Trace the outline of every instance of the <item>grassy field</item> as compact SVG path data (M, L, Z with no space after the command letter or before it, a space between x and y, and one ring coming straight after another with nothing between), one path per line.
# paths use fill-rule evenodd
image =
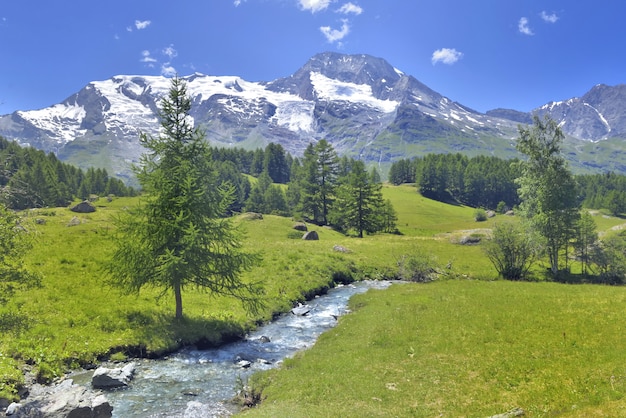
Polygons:
M283 368L253 376L253 386L261 388L264 399L261 406L242 414L248 417L486 417L521 407L530 416L626 416L626 365L623 360L626 343L623 320L626 303L626 289L595 286L566 286L553 283L522 283L467 280L451 280L425 284L398 284L385 291L371 291L350 300L354 313L340 319L338 326L321 337L313 348L284 363Z
M33 210L24 213L24 221L35 246L28 256L27 265L44 276L43 287L15 296L8 305L0 309L3 338L0 342L0 396L15 397L15 387L22 381L22 368L31 368L43 380L59 376L67 370L109 358L122 359L128 355L159 355L189 343L218 344L291 307L293 303L331 285L334 279L394 276L397 272L397 264L404 256L419 254L431 258L449 280L440 280L425 286L399 286L373 297L376 301L354 302L372 307L383 318L396 318L399 333L403 325L424 320L421 305L411 307L421 293L432 300L447 299L446 304L423 302L424 312L441 317L440 322L424 323L419 328L441 334L465 333L466 325L459 321L479 311L496 315L516 307L525 312L527 300L535 300L533 307L538 313L560 293L579 289L582 310L587 316L578 316L591 324L603 323L608 314L594 305L585 306L585 301L606 298L604 308L624 312L623 289L586 286L572 287L546 283L523 284L492 281L496 274L479 246L462 246L455 243L463 235L485 236L494 223L513 220L501 216L479 223L473 221L473 208L447 205L422 198L411 186L384 187L385 197L391 199L398 213L401 235L373 235L363 239L349 238L326 228L317 228L320 241L303 241L294 236L293 220L268 215L261 220L248 220L244 215L233 220L246 232L245 246L263 256L263 262L245 275L248 280L262 279L265 284L266 308L255 317L249 316L235 300L211 297L191 289L182 294L186 318L182 323L175 322L173 298L169 293L160 298L158 289L145 289L138 295L123 293L107 286L101 266L114 249L112 219L120 210L138 203L136 199L98 200L96 213L75 215L66 208ZM388 382L397 386L384 394L395 394L393 398L374 396L380 412L403 400L397 407L398 415L430 416L431 411L440 410L446 416L458 416L444 408L462 398L447 383L438 388L423 380L424 391L438 392L440 409L422 409L426 394L395 379ZM404 347L403 336L388 332L384 321L366 332L378 332L387 345L415 349L412 359L424 361L449 358L458 373L466 373L459 353L447 353L436 346L421 347L422 338L412 338L409 348ZM315 348L272 377L264 393L269 399L256 413L279 416L264 408L290 407L287 398L279 397L281 375L321 349L334 349L326 335ZM478 324L464 347L480 350L492 327L488 323L482 332ZM603 333L584 339L604 342L617 349L615 329L602 326ZM384 375L406 367L390 357L372 369ZM606 230L621 224L623 220L597 214L596 218L601 229ZM349 328L368 310L364 308L342 320L342 330ZM502 385L502 374L493 374L481 384L487 393L491 385ZM473 416L472 411L489 411L487 402L474 409L466 397L462 414ZM614 370L610 384L623 393L622 379L626 372ZM448 373L445 362L431 361L429 368L433 375ZM299 377L306 382L319 380L323 369L312 369ZM325 380L326 391L334 391L334 385L344 378L343 371L340 378L334 373ZM621 402L615 394L599 391L606 403ZM547 312L533 321L550 323L558 314ZM301 416L326 416L312 407L301 411ZM345 393L345 406L350 404L350 391L369 391L356 385ZM524 405L519 397L493 406ZM510 295L524 292L534 295L517 301ZM335 244L349 248L349 253L332 251ZM514 333L501 336L511 341L520 337ZM369 374L363 385L376 385ZM567 328L574 325L556 322L555 327ZM572 390L585 392L583 387L574 386ZM68 226L75 216L78 225ZM411 411L409 404L422 405ZM419 382L421 373L410 379ZM533 397L536 391L526 393L527 398ZM556 386L566 383L563 376ZM612 351L607 350L607 365ZM603 405L595 401L585 405ZM471 365L478 371L482 365Z

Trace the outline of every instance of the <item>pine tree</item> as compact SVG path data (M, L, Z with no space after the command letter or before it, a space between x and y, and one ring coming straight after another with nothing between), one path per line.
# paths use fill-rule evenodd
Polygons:
M334 208L332 218L334 224L345 230L353 229L356 233L358 237L362 238L364 232L373 233L383 229L381 214L384 204L381 191L382 184L372 182L369 174L368 174L362 161L353 161L351 171L343 180L337 191L337 203Z
M172 81L169 93L162 101L161 118L162 134L157 137L141 135L141 143L148 151L142 155L136 174L145 194L142 204L118 221L117 250L107 266L112 283L123 288L138 291L146 285L172 291L175 299L175 316L180 319L183 315L182 292L187 287L194 287L215 294L232 295L243 301L247 307L254 309L259 302L259 290L256 285L241 280L241 272L251 268L258 256L241 251L241 237L230 221L223 216L232 200L232 188L219 187L210 151L200 130L193 128L188 117L191 106L184 81L176 77Z

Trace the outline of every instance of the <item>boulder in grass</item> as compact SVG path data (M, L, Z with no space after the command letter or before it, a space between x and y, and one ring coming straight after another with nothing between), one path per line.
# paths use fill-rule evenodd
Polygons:
M91 213L96 211L96 207L89 201L86 200L70 208L71 211L78 213Z
M81 224L81 220L77 217L75 216L68 222L67 226L69 227L76 226Z
M315 231L309 231L305 233L302 238L304 240L319 240L319 236L317 232Z
M263 219L263 215L261 213L251 212L247 212L243 214L243 218L247 220L261 220Z
M308 228L306 224L302 222L298 222L294 224L293 229L304 232L308 231Z

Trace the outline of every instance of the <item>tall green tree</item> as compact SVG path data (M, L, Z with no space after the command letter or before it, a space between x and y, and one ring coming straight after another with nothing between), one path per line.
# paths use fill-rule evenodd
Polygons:
M384 202L381 191L382 184L371 181L371 177L366 170L364 163L361 161L353 161L350 172L343 178L341 184L337 190L337 199L332 214L332 224L340 227L345 230L355 230L358 237L362 238L364 232L372 233L377 232L383 229L383 223L381 214L384 208Z
M334 200L339 168L339 159L331 144L325 140L321 140L314 145L310 143L305 151L303 156L301 180L301 210L304 215L313 221L320 224L328 224L328 216Z
M517 180L521 202L520 212L534 229L543 237L550 262L550 268L553 275L559 272L559 256L561 252L567 252L570 240L575 237L575 225L579 215L579 207L576 184L565 159L561 153L561 146L564 136L557 123L548 117L542 119L535 115L533 119L533 125L527 128L520 126L516 148L528 158L521 162L521 175ZM564 257L566 265L568 257Z
M193 127L188 116L191 106L184 80L174 77L168 95L162 100L160 113L162 133L157 137L142 134L141 143L148 151L141 156L140 166L135 168L137 178L145 193L142 203L118 220L117 248L107 267L112 283L126 289L137 291L146 286L174 292L176 319L183 316L182 292L187 287L205 290L212 294L231 295L243 301L245 306L254 309L260 301L258 285L242 280L241 273L252 267L257 260L257 256L243 251L241 234L224 215L232 200L233 188L220 187L209 149L200 130Z
M289 182L290 176L290 165L287 160L286 154L283 148L280 144L271 143L266 146L264 153L263 169L268 173L274 183L280 183L285 184Z
M596 224L593 218L589 212L585 210L582 213L576 225L576 235L574 243L574 247L576 252L575 254L582 263L582 274L587 274L589 270L589 266L591 262L591 255L593 248L596 244L598 239L598 235L596 231Z

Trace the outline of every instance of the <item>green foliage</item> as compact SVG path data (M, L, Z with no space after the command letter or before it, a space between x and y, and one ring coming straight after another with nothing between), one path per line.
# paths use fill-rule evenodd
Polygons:
M258 289L254 284L241 281L240 274L253 266L257 259L254 254L241 251L241 237L228 219L222 218L231 202L233 189L219 188L216 173L202 133L193 129L187 118L192 103L186 93L186 84L181 80L174 77L168 96L163 100L161 114L164 136L154 138L143 134L142 143L148 151L141 159L141 166L136 171L138 180L146 194L143 204L129 211L118 219L117 250L107 266L113 284L137 292L144 286L153 286L174 293L177 318L182 318L182 289L189 286L219 294L234 296L246 303L253 310L259 306Z
M477 222L483 222L487 220L487 214L485 210L481 208L477 208L474 212L474 220Z
M41 278L39 275L25 268L23 259L29 249L30 249L32 236L30 236L24 224L20 223L19 218L15 213L7 209L0 203L0 306L5 303L16 291L31 288L40 284Z
M507 202L512 206L518 203L517 188L514 181L519 173L515 160L504 160L496 157L478 156L471 158L458 154L431 154L411 160L400 160L392 164L389 174L389 181L393 184L409 183L416 182L420 193L428 197L442 201L454 201L476 207L496 208L499 202Z
M596 231L596 224L591 214L587 211L583 211L576 224L574 245L575 255L582 263L582 274L585 275L588 273L591 262L591 253L596 245L597 245L598 235Z
M334 199L334 195L338 182L339 164L339 160L335 151L329 143L325 140L321 140L314 145L311 142L304 153L301 174L299 179L301 192L300 208L303 215L307 218L316 223L324 225L328 224L328 216L331 210Z
M86 199L92 194L101 195L131 196L136 193L132 188L128 187L120 180L109 176L106 170L90 168L85 172L77 168L59 161L53 153L46 154L33 148L23 148L13 142L9 142L0 136L0 160L3 164L0 174L0 202L13 209L20 209L50 206L66 206L75 197Z
M626 282L626 232L619 232L621 233L611 235L602 240L597 246L592 247L589 255L594 264L599 268L598 282L608 284L622 284Z
M540 249L537 244L536 239L517 223L507 222L505 223L498 223L493 230L493 237L484 245L484 250L487 256L494 266L500 277L509 280L521 280L528 279L530 269L532 265L537 259Z
M401 280L416 282L428 282L436 279L438 272L437 260L433 255L423 252L417 251L409 255L404 255L397 261L398 269L397 278Z
M546 250L550 259L551 273L556 276L560 267L559 260L560 252L568 249L570 240L574 238L574 227L578 217L579 203L577 199L576 183L561 152L561 146L564 136L557 123L549 117L543 120L534 115L532 127L526 128L520 127L517 149L529 158L521 163L522 175L517 179L521 201L519 213L527 219L530 225L546 242ZM567 267L567 255L564 259Z
M381 192L382 184L373 182L368 174L362 161L353 161L350 170L342 179L336 193L336 200L330 217L331 223L346 231L355 230L358 237L362 238L364 232L373 233L383 230L385 226L382 222L382 210L386 207ZM395 225L388 225L389 229L395 229ZM389 223L392 217L387 217Z

